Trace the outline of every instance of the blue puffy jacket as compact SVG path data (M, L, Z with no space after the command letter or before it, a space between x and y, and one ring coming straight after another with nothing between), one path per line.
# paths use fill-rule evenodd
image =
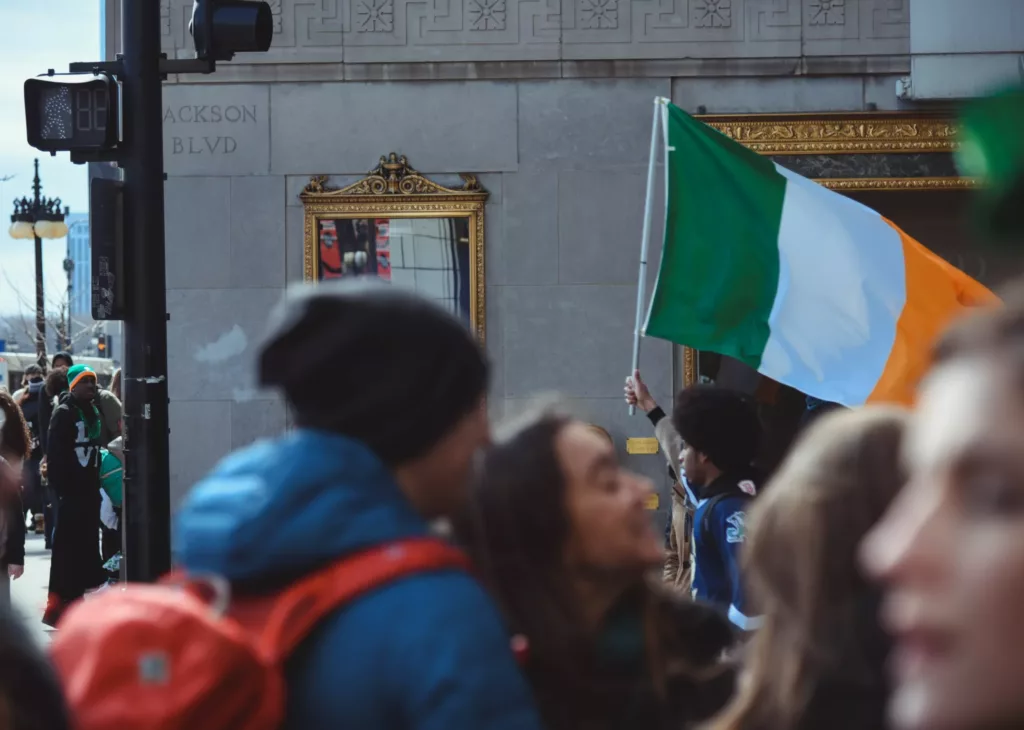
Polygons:
M384 586L339 609L319 626L288 662L288 728L358 728L362 730L540 730L540 723L528 688L510 652L508 638L496 608L479 584L465 572L451 570L407 577ZM298 430L275 441L261 442L228 457L191 491L175 523L175 562L191 570L216 572L235 583L296 577L348 553L394 540L425 535L429 529L404 498L389 472L364 445L324 431Z

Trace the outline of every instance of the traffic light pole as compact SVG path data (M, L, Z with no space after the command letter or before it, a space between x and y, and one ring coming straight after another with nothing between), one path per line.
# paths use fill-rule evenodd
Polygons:
M130 581L152 581L170 569L170 519L166 310L161 56L160 41L160 4L151 0L122 0L123 76L123 138L121 163L124 171L126 288L125 351L123 382L126 443L123 551L126 578Z

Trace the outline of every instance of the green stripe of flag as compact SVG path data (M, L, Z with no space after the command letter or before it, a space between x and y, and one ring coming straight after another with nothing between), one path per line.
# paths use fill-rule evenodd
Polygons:
M674 105L668 103L668 198L664 245L658 277L644 334L700 349L730 355L757 369L769 334L768 318L774 302L779 278L778 240L786 182L770 161L693 118Z

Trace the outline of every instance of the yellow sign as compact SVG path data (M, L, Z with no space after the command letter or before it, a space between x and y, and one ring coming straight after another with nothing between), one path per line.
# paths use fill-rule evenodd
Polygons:
M628 438L626 445L627 453L633 455L650 455L657 454L659 450L659 444L656 438L651 437L647 438Z
M660 504L659 495L656 493L652 493L647 497L645 507L649 510L657 510Z

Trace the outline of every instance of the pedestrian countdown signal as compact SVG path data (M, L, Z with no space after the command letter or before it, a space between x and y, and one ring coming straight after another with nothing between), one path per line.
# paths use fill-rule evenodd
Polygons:
M27 80L24 85L27 136L29 144L37 149L54 153L58 151L84 151L107 150L116 147L120 136L118 106L118 83L107 73L86 73L54 74L47 75Z

